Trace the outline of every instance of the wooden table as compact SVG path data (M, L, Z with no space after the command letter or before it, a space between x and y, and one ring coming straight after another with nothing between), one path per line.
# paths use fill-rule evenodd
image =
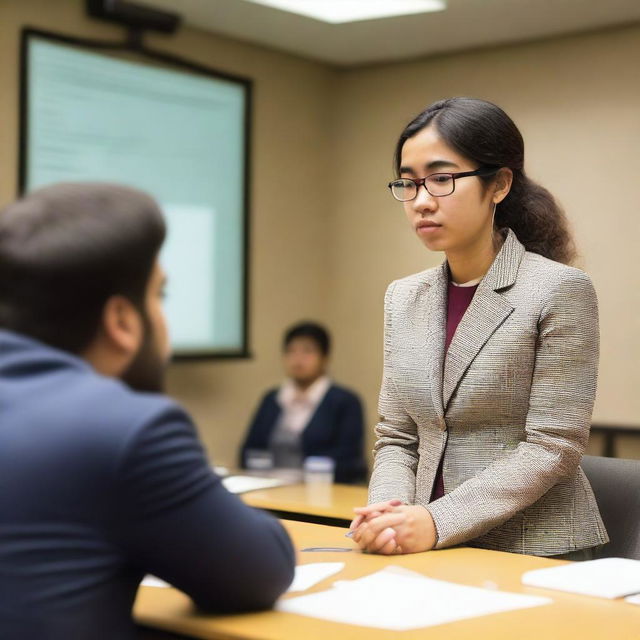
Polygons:
M179 634L183 637L211 640L357 640L423 639L434 640L635 640L640 637L640 607L619 600L613 601L522 586L519 578L527 570L552 566L562 561L468 548L461 548L402 556L384 557L353 552L300 552L301 548L324 546L347 547L353 545L344 535L344 529L299 522L284 522L298 551L298 563L321 562L346 562L344 571L325 580L305 593L327 589L335 580L357 578L374 572L390 564L402 566L435 578L468 585L483 587L492 582L501 590L551 597L555 601L550 605L486 616L418 630L399 632L352 626L275 611L229 616L209 616L196 613L188 597L173 589L141 588L134 609L136 620L146 626ZM300 593L283 596L295 597Z
M319 524L339 526L348 526L354 516L353 508L357 506L363 506L367 504L367 488L363 486L356 486L340 484L335 484L328 486L320 486L298 484L248 492L240 495L243 501L250 506L267 510L282 518L292 520L300 520Z

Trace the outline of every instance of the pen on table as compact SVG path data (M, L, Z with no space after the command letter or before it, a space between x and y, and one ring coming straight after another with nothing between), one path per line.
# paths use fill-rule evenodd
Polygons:
M357 515L353 521L350 526L350 528L346 534L345 532L344 536L352 539L355 533L355 532L361 523L362 523L363 517L362 515Z

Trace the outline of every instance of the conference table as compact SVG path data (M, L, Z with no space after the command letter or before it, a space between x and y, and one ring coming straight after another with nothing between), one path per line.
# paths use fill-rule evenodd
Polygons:
M339 526L348 526L354 516L354 506L363 506L367 504L367 487L341 484L321 485L292 484L288 485L252 491L240 495L241 499L250 506L269 511L280 518L291 520L299 520L321 524Z
M463 547L416 554L387 557L361 553L349 539L344 537L345 529L298 521L283 521L297 549L297 563L345 562L345 569L309 589L305 594L328 589L334 581L366 576L390 565L403 567L433 578L460 584L552 598L552 604L490 615L409 631L394 631L343 624L274 610L237 615L207 615L196 611L189 598L172 588L141 587L134 609L135 620L144 627L171 633L173 637L210 640L325 640L330 637L334 640L388 640L392 638L440 640L561 640L640 639L640 607L620 600L609 600L523 586L520 579L524 571L558 565L563 561ZM313 547L351 548L351 551L302 551ZM303 595L299 592L282 596L288 598Z

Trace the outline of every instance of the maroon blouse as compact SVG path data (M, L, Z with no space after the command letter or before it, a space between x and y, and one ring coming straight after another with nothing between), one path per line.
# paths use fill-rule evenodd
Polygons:
M452 340L456 330L460 322L471 302L477 289L477 285L464 287L456 286L449 282L448 289L447 314L445 351L445 355ZM443 454L438 467L431 499L432 502L444 495L444 488L442 470L445 451Z

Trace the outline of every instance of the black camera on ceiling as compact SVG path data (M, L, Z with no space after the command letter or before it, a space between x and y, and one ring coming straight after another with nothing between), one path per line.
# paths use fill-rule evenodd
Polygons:
M86 8L89 16L113 22L138 30L146 29L168 33L174 33L180 25L181 19L179 14L156 9L150 6L122 0L86 0Z

